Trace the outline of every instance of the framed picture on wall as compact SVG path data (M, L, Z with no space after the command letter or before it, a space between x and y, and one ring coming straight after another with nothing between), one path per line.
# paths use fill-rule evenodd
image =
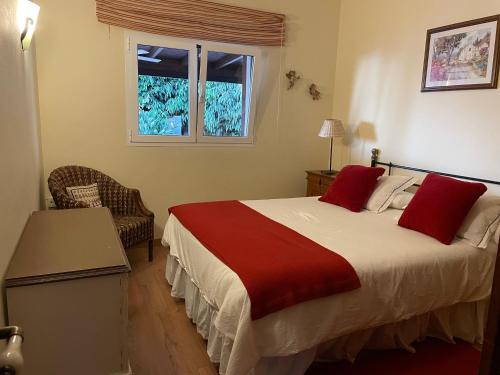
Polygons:
M500 15L498 15L427 30L427 37L421 91L465 90L470 89L488 89L497 88L499 63Z

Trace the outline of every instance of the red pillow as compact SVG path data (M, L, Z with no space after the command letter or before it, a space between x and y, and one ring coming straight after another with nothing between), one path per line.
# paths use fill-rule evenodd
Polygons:
M406 209L404 211L398 223L400 226L420 232L435 238L445 244L449 245L452 241L469 211L477 200L488 189L483 183L472 183L459 180L434 174L429 174L425 179Z
M336 177L326 192L319 200L325 202L340 206L355 212L359 212L363 209L374 190L377 183L377 179L386 171L382 168L373 168L357 165L350 165L343 168Z

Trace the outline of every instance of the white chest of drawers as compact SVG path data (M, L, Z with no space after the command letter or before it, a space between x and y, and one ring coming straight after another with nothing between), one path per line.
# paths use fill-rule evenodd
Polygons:
M104 375L129 373L127 346L127 286L130 267L114 225L110 212L107 208L56 210L35 212L29 219L7 272L5 281L9 324L21 326L25 333L23 351L25 362L24 375Z

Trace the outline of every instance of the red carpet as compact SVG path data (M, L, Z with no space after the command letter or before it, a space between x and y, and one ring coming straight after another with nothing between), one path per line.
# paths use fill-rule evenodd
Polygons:
M433 339L428 339L421 343L414 345L417 352L414 354L401 350L365 351L358 356L354 365L346 361L335 363L316 363L307 371L306 375L387 375L473 375L478 373L481 352L467 343L457 341L457 344L451 344Z

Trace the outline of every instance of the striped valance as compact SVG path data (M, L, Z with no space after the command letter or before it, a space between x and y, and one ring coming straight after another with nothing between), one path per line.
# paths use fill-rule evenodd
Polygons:
M103 23L144 32L188 38L241 44L275 46L283 45L284 36L284 15L202 0L96 0L96 11L98 20Z

